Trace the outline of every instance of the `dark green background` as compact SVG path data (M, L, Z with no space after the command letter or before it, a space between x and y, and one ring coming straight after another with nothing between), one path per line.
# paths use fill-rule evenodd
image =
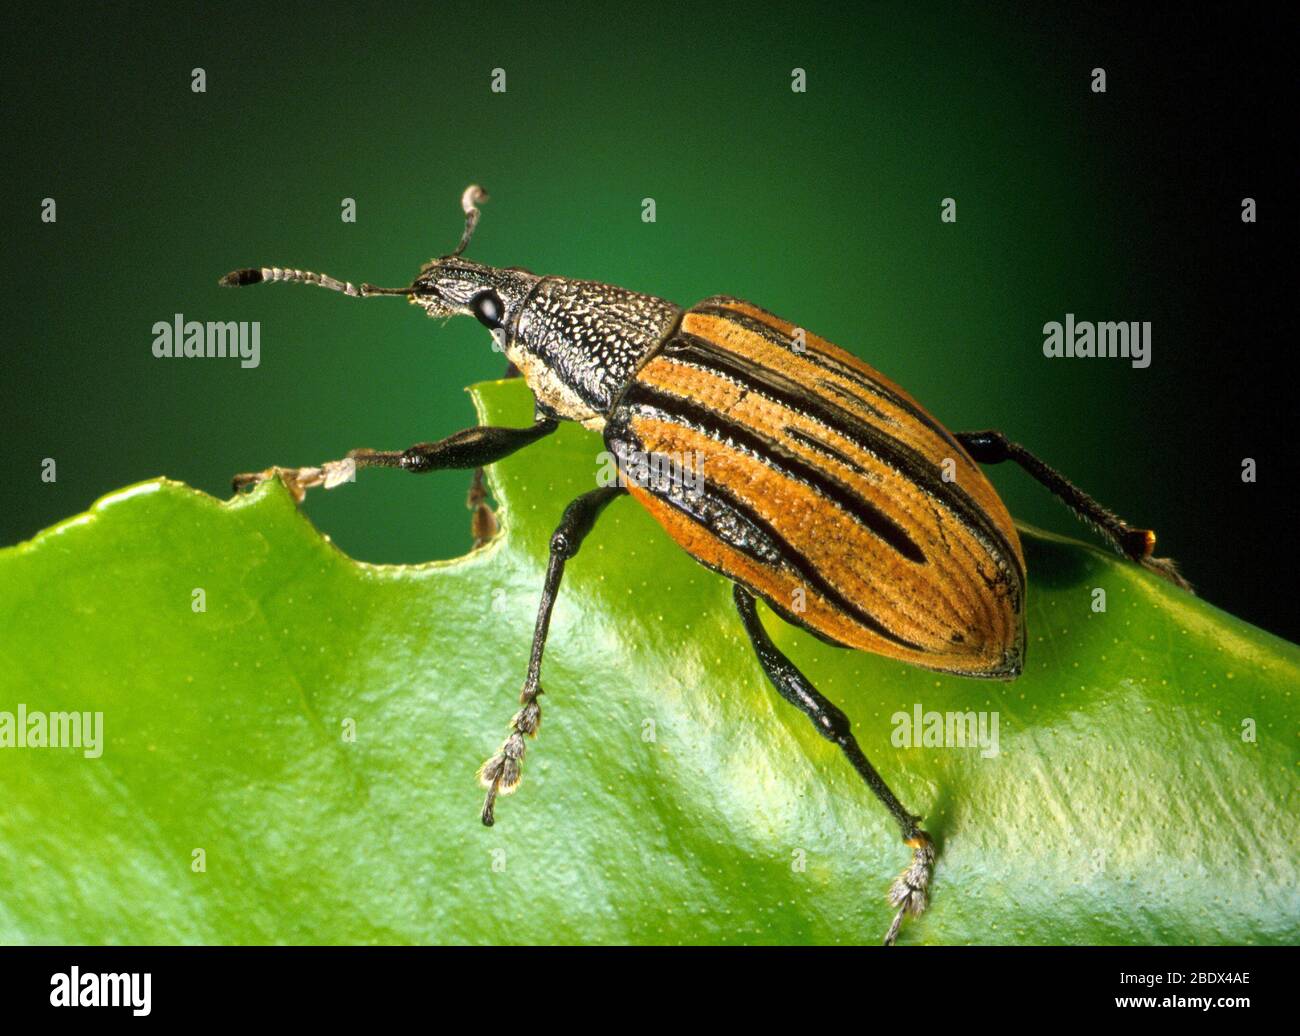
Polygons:
M482 261L617 283L688 304L715 292L744 296L856 352L911 390L952 428L1002 427L1135 523L1149 524L1208 599L1294 640L1300 627L1288 587L1294 576L1290 355L1295 205L1283 192L1276 149L1291 132L1274 43L1286 33L1261 13L1056 13L990 6L927 10L800 5L761 14L739 8L610 7L274 5L152 8L51 6L11 14L4 56L6 185L0 542L17 542L123 484L163 473L223 496L234 471L329 460L358 445L396 449L473 423L464 384L497 376L503 363L474 322L433 323L397 300L356 301L296 287L221 291L215 279L236 265L294 265L395 286L458 240L460 189L477 180L493 194L470 255ZM415 478L382 471L308 503L310 516L352 555L381 562L453 556L469 546L463 472ZM1144 371L1117 360L1044 360L1041 326L1069 311L1084 319L1153 321L1154 363ZM179 311L189 319L262 321L262 364L153 358L151 325ZM993 474L1016 516L1063 532L1076 529L1067 514L1020 472ZM1241 197L1258 198L1260 224L1240 223ZM957 199L958 223L939 222L940 199ZM1093 66L1107 68L1108 93L1088 90ZM43 197L57 199L58 224L39 222ZM1240 482L1244 456L1259 461L1259 483ZM341 198L357 199L358 223L340 222ZM58 460L57 484L39 481L43 457ZM790 92L793 67L807 69L808 93ZM190 69L206 69L207 93L191 93ZM657 200L658 223L640 221L643 197ZM507 70L507 93L489 91L494 67Z

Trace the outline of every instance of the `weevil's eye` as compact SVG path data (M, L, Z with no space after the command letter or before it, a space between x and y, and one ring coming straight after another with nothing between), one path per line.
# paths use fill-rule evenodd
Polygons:
M493 290L485 290L474 295L471 299L469 305L471 311L478 321L486 327L495 331L501 327L504 316L504 309L500 297Z

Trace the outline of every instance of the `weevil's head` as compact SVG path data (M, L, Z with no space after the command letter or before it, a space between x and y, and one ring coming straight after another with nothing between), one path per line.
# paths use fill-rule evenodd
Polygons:
M497 268L481 264L454 255L433 260L423 266L409 289L410 301L419 305L432 317L470 315L494 332L511 327L539 276L518 268Z

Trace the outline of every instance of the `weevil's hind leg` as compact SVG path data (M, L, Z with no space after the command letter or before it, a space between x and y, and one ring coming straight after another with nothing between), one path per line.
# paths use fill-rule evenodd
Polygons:
M546 416L527 428L480 426L466 429L433 443L420 443L400 451L352 450L345 458L315 467L297 468L271 467L260 472L235 475L231 485L235 492L278 475L298 501L302 501L308 489L320 486L328 489L352 480L357 470L367 467L389 467L417 473L448 469L472 469L493 463L553 432L559 425L555 418Z
M1152 530L1132 527L1021 445L1010 441L1001 432L989 431L959 433L955 436L977 462L994 465L1010 459L1065 503L1078 518L1095 529L1115 551L1188 591L1192 591L1191 585L1181 576L1173 559L1152 557L1157 535Z
M484 826L493 826L496 797L500 794L509 794L518 787L526 748L524 738L535 736L540 723L540 706L537 699L543 693L540 683L540 669L552 611L567 560L576 555L583 541L606 506L616 497L627 491L622 486L600 487L582 495L568 505L550 541L550 555L537 616L527 674L519 700L521 707L511 720L510 732L500 750L483 764L478 773L480 783L487 789L481 816Z
M863 780L898 823L905 843L914 850L912 863L892 883L887 897L897 911L884 940L885 945L893 945L905 916L917 916L925 910L936 854L932 838L918 826L920 818L905 809L868 760L850 731L851 724L846 715L824 697L772 642L759 620L753 596L737 583L734 588L734 597L739 614L764 672L782 697L805 713L822 736L838 745Z
M483 546L497 534L499 527L494 511L489 501L485 481L485 468L479 467L475 469L465 504L472 514L471 521L472 549L477 549ZM521 371L512 363L508 363L503 379L519 377Z

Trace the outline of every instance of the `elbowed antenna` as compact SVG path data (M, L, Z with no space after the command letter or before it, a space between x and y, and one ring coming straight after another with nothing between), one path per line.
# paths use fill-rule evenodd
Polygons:
M383 288L364 283L359 288L350 282L340 281L327 275L305 270L261 267L234 270L220 278L219 285L226 287L237 287L266 282L281 282L310 284L358 298L381 295L408 295L414 293L414 286L402 288Z
M400 296L418 294L414 285L403 288L383 288L364 283L358 287L350 282L345 282L329 276L311 271L273 267L235 269L220 278L219 285L226 287L237 287L266 282L281 282L311 284L357 298L384 295ZM469 245L481 215L478 204L488 200L488 195L480 185L472 184L462 192L461 205L465 218L465 227L459 243L453 252L444 258L458 258Z

